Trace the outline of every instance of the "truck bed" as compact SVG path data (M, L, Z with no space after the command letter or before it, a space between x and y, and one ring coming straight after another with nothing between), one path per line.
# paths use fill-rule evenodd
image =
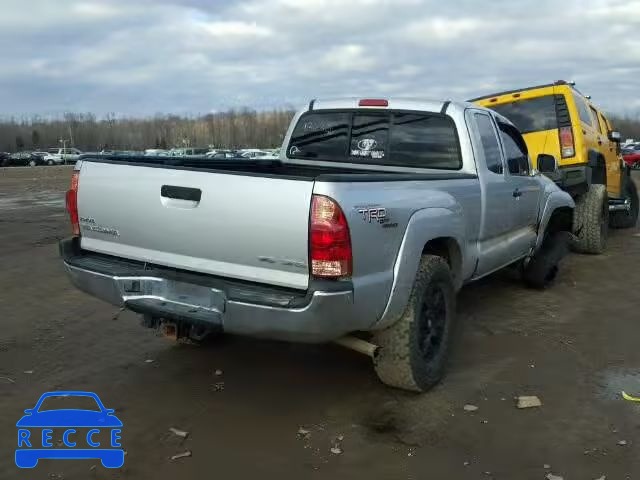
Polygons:
M362 168L349 168L338 164L334 166L318 165L304 165L288 163L284 163L279 160L269 160L249 159L245 160L227 159L214 159L206 157L191 157L185 158L171 157L84 155L82 161L183 170L190 170L251 176L274 177L288 178L296 180L307 180L331 182L372 182L395 181L438 180L474 178L477 176L460 172L430 173L398 172L390 170L385 172L379 166L374 170Z

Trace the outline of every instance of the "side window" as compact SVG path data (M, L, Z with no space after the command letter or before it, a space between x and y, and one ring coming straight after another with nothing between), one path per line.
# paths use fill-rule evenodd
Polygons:
M498 122L498 124L507 162L508 170L511 175L519 175L524 176L529 175L530 168L529 164L528 151L525 143L521 135L516 128L506 123Z
M577 94L573 91L573 96L579 115L581 122L589 126L593 126L592 120L587 105L582 97Z
M474 116L480 137L485 160L488 170L497 174L503 174L503 166L499 144L493 124L489 116L485 114L475 113Z
M595 127L600 133L605 134L605 130L603 127L602 121L601 120L596 109L591 106L590 107L590 111L591 109L592 116L596 124Z

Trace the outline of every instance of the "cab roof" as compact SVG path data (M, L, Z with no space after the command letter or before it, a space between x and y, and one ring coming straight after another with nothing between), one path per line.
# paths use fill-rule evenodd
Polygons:
M375 109L403 110L435 113L439 113L443 114L450 110L463 110L470 107L477 108L479 107L467 102L463 102L447 100L439 100L423 98L391 97L379 98L381 97L350 97L346 98L315 99L310 102L307 111L321 110L356 109L360 110Z

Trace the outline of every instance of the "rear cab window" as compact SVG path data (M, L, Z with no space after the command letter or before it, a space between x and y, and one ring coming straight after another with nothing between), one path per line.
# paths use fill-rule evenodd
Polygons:
M353 111L314 111L303 114L294 129L287 152L289 158L348 163L449 170L458 170L462 168L462 159L457 131L454 121L448 116L437 113L409 112L401 111L351 110Z

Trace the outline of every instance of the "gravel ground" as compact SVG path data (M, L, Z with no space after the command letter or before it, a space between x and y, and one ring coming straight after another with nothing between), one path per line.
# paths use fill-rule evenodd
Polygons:
M620 389L640 394L640 295L640 233L637 229L612 232L608 252L600 256L571 255L565 262L555 288L544 292L526 290L510 273L501 273L465 288L459 298L459 317L464 327L446 380L432 392L419 396L391 390L379 384L367 359L335 346L306 346L231 337L206 346L175 344L138 325L136 314L119 311L70 287L57 254L57 241L69 233L63 198L70 176L69 167L0 168L0 433L0 479L61 479L342 478L543 479L549 471L566 479L640 479L640 405L621 400ZM13 457L17 442L16 422L45 390L93 390L123 422L122 443L127 452L122 469L106 470L95 460L42 460L34 470L18 470ZM522 411L515 407L514 396L537 395L544 405ZM190 432L185 440L168 431L171 427ZM171 461L173 455L189 450L193 456ZM342 455L330 451L338 436ZM478 406L477 411L464 411L467 404Z

